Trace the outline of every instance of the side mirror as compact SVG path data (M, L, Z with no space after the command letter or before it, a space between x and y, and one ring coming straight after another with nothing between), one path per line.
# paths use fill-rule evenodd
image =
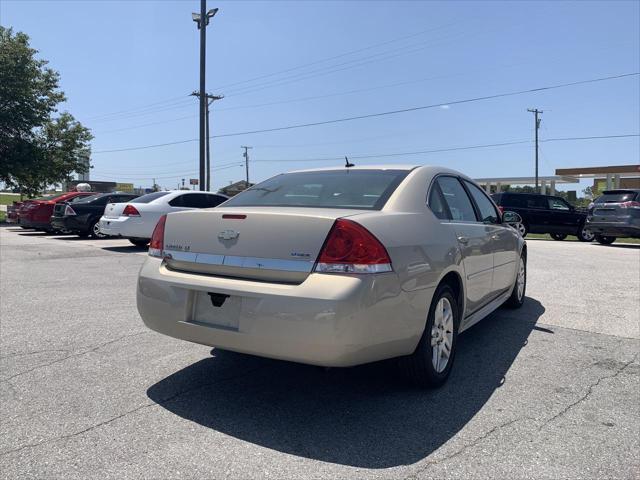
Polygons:
M502 222L505 224L513 225L515 224L522 223L522 217L518 214L515 212L509 211L505 211L502 216Z

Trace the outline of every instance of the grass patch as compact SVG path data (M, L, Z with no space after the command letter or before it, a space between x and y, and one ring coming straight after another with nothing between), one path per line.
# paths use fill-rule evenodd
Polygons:
M538 240L542 240L555 241L547 234L540 234L530 233L525 237L526 240L533 239ZM618 238L615 243L623 243L640 244L640 239L630 238ZM565 238L564 242L579 242L578 238L570 235Z
M20 195L15 194L1 193L0 194L0 205L12 205L14 201L20 201Z

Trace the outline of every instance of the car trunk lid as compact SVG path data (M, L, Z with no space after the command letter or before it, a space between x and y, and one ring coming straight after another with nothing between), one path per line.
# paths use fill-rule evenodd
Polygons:
M121 216L127 203L110 203L106 205L103 216L106 218L117 218Z
M165 262L170 269L204 274L283 283L301 283L310 273L327 236L337 218L356 215L364 212L360 210L340 209L279 207L237 207L185 212L168 216L165 228L164 242Z

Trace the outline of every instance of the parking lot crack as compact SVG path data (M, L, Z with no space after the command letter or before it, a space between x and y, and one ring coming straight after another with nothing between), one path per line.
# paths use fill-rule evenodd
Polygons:
M0 457L2 457L19 452L25 449L34 448L39 446L80 436L91 431L110 424L129 415L150 407L157 406L164 406L174 401L182 396L216 384L222 381L235 380L249 375L266 367L259 367L223 378L219 378L214 382L210 382L198 385L175 393L165 398L158 401L148 402L137 407L107 419L78 431L71 433L33 443L23 445L14 449L0 452ZM116 340L107 343L112 343Z
M557 419L567 414L571 410L585 401L591 396L595 388L599 386L604 380L614 379L624 372L627 368L635 362L640 354L636 353L633 358L616 369L614 373L607 375L601 376L593 383L589 385L585 393L579 397L579 398L567 405L557 413L545 421L539 428L540 430L556 420Z
M143 331L132 334L124 335L119 337L102 343L89 348L58 359L48 363L37 365L31 368L0 380L0 382L8 382L16 378L39 369L60 363L71 358L76 358L96 351L111 344L116 343L124 339L145 334L152 333L149 331Z
M528 417L519 417L495 426L451 454L441 458L426 462L424 466L417 471L404 478L404 480L413 480L417 479L419 475L425 472L429 468L434 465L446 462L459 456L476 446L497 432L512 425L525 420L536 421L535 419Z
M38 350L26 352L21 352L0 356L0 360L17 357L34 355L44 353L69 353L71 350L59 349L44 349L42 350Z

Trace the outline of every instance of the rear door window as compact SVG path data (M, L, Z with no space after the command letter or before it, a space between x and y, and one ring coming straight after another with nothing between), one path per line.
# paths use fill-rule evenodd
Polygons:
M440 219L450 219L449 213L438 184L437 182L432 185L431 191L429 195L429 199L428 203L430 208L436 217Z
M473 206L470 199L462 185L457 178L446 176L442 176L436 179L449 210L453 221L463 221L476 222L477 220Z
M480 213L481 221L485 223L498 223L500 218L498 213L492 202L482 190L474 184L465 180L464 182L473 198Z
M549 209L549 205L545 198L546 197L534 195L526 195L527 208L538 209Z
M549 199L548 197L548 204L550 209L555 210L562 210L566 211L570 210L570 208L569 204L565 201L563 199L554 197L550 197Z
M227 200L227 198L220 195L216 195L206 194L208 206L209 208L214 207L216 207L222 203Z

